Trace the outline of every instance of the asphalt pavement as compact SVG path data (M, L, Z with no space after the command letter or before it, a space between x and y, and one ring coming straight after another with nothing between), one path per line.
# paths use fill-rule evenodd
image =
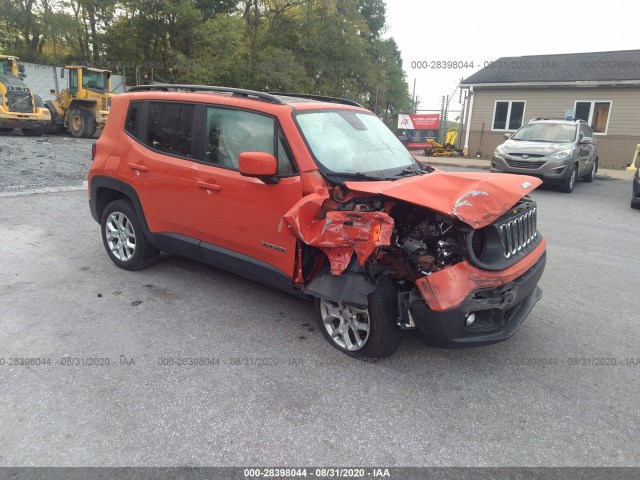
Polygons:
M0 446L0 466L292 466L297 465L390 466L640 466L640 359L637 287L640 281L640 211L629 209L630 183L598 180L591 184L578 183L572 195L542 188L533 194L539 205L539 229L548 241L548 263L541 284L545 294L516 335L508 341L488 347L457 350L427 348L409 331L399 351L387 361L369 364L350 359L331 347L319 333L310 302L185 259L164 254L151 269L131 273L116 268L104 252L97 223L90 217L85 190L2 196L0 200Z

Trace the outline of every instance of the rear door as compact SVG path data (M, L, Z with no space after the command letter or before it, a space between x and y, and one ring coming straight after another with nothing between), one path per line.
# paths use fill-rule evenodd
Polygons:
M149 229L155 233L167 233L193 237L195 230L195 218L193 193L194 185L193 176L194 164L192 150L193 127L195 104L174 102L140 101L131 103L127 116L125 128L128 135L134 139L126 155L126 161L121 163L123 169L122 176L138 193Z
M293 275L296 251L296 238L280 227L282 216L302 197L300 179L285 138L280 129L276 119L258 112L213 106L202 106L198 114L199 122L204 128L199 156L202 161L195 168L195 200L197 235L202 239L201 250L202 257L215 264L220 261L231 262L224 267L234 271L246 267L248 276L263 275L278 277L278 273L290 279ZM279 183L275 184L266 184L259 179L242 176L238 170L238 158L240 153L249 151L272 153L278 160ZM267 278L263 278L264 283L273 283Z

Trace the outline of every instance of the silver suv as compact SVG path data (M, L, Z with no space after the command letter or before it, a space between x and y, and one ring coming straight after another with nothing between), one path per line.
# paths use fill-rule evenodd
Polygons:
M578 178L586 182L592 182L598 169L598 152L591 128L584 120L565 120L546 118L535 118L508 137L507 141L497 147L491 161L491 172L498 172L529 175L541 178L544 182L557 184L562 192L571 193Z

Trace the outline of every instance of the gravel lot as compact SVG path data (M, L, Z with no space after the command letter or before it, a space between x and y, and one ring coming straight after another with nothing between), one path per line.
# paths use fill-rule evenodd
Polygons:
M87 177L91 162L91 146L97 139L78 139L66 134L38 137L23 137L17 129L14 134L6 134L0 133L0 164L2 171L0 178L0 192L12 192L49 187L58 187L81 186Z
M375 365L352 360L333 349L317 330L310 303L182 258L163 255L153 268L133 273L117 269L104 252L97 225L90 216L85 191L8 196L19 188L77 186L85 179L91 142L63 137L36 139L1 136L4 196L0 200L0 303L2 307L0 331L0 426L0 466L230 466L234 465L457 466L640 466L640 364L628 363L640 357L637 286L640 282L640 212L629 209L630 185L622 180L579 183L571 196L545 189L534 192L540 208L540 229L549 242L547 269L541 283L545 295L517 334L507 342L483 348L456 350L429 349L408 332L399 351L389 361ZM219 359L218 365L199 366L162 365L163 359L187 357ZM9 366L7 361L12 357L50 359L51 365ZM87 358L109 358L110 366L82 366ZM63 365L68 358L77 359L78 365Z

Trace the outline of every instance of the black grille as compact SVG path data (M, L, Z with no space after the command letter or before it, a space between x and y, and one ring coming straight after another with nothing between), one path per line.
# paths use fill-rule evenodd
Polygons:
M506 162L510 167L517 168L534 169L538 169L545 165L546 162L525 161L523 160L511 160L507 159Z
M31 93L20 90L9 90L6 95L7 96L9 111L13 112L24 113L33 113L34 110L32 100Z
M524 159L533 158L541 158L545 156L546 155L540 154L539 154L519 153L510 153L509 155L512 157L519 157Z
M542 238L537 231L537 207L534 201L528 198L524 198L497 221L481 229L472 231L467 237L467 258L477 267L487 270L501 270L515 263L532 251L541 242Z
M521 214L510 219L501 225L499 229L502 243L504 258L509 259L528 247L537 238L537 208L534 207L529 210Z

